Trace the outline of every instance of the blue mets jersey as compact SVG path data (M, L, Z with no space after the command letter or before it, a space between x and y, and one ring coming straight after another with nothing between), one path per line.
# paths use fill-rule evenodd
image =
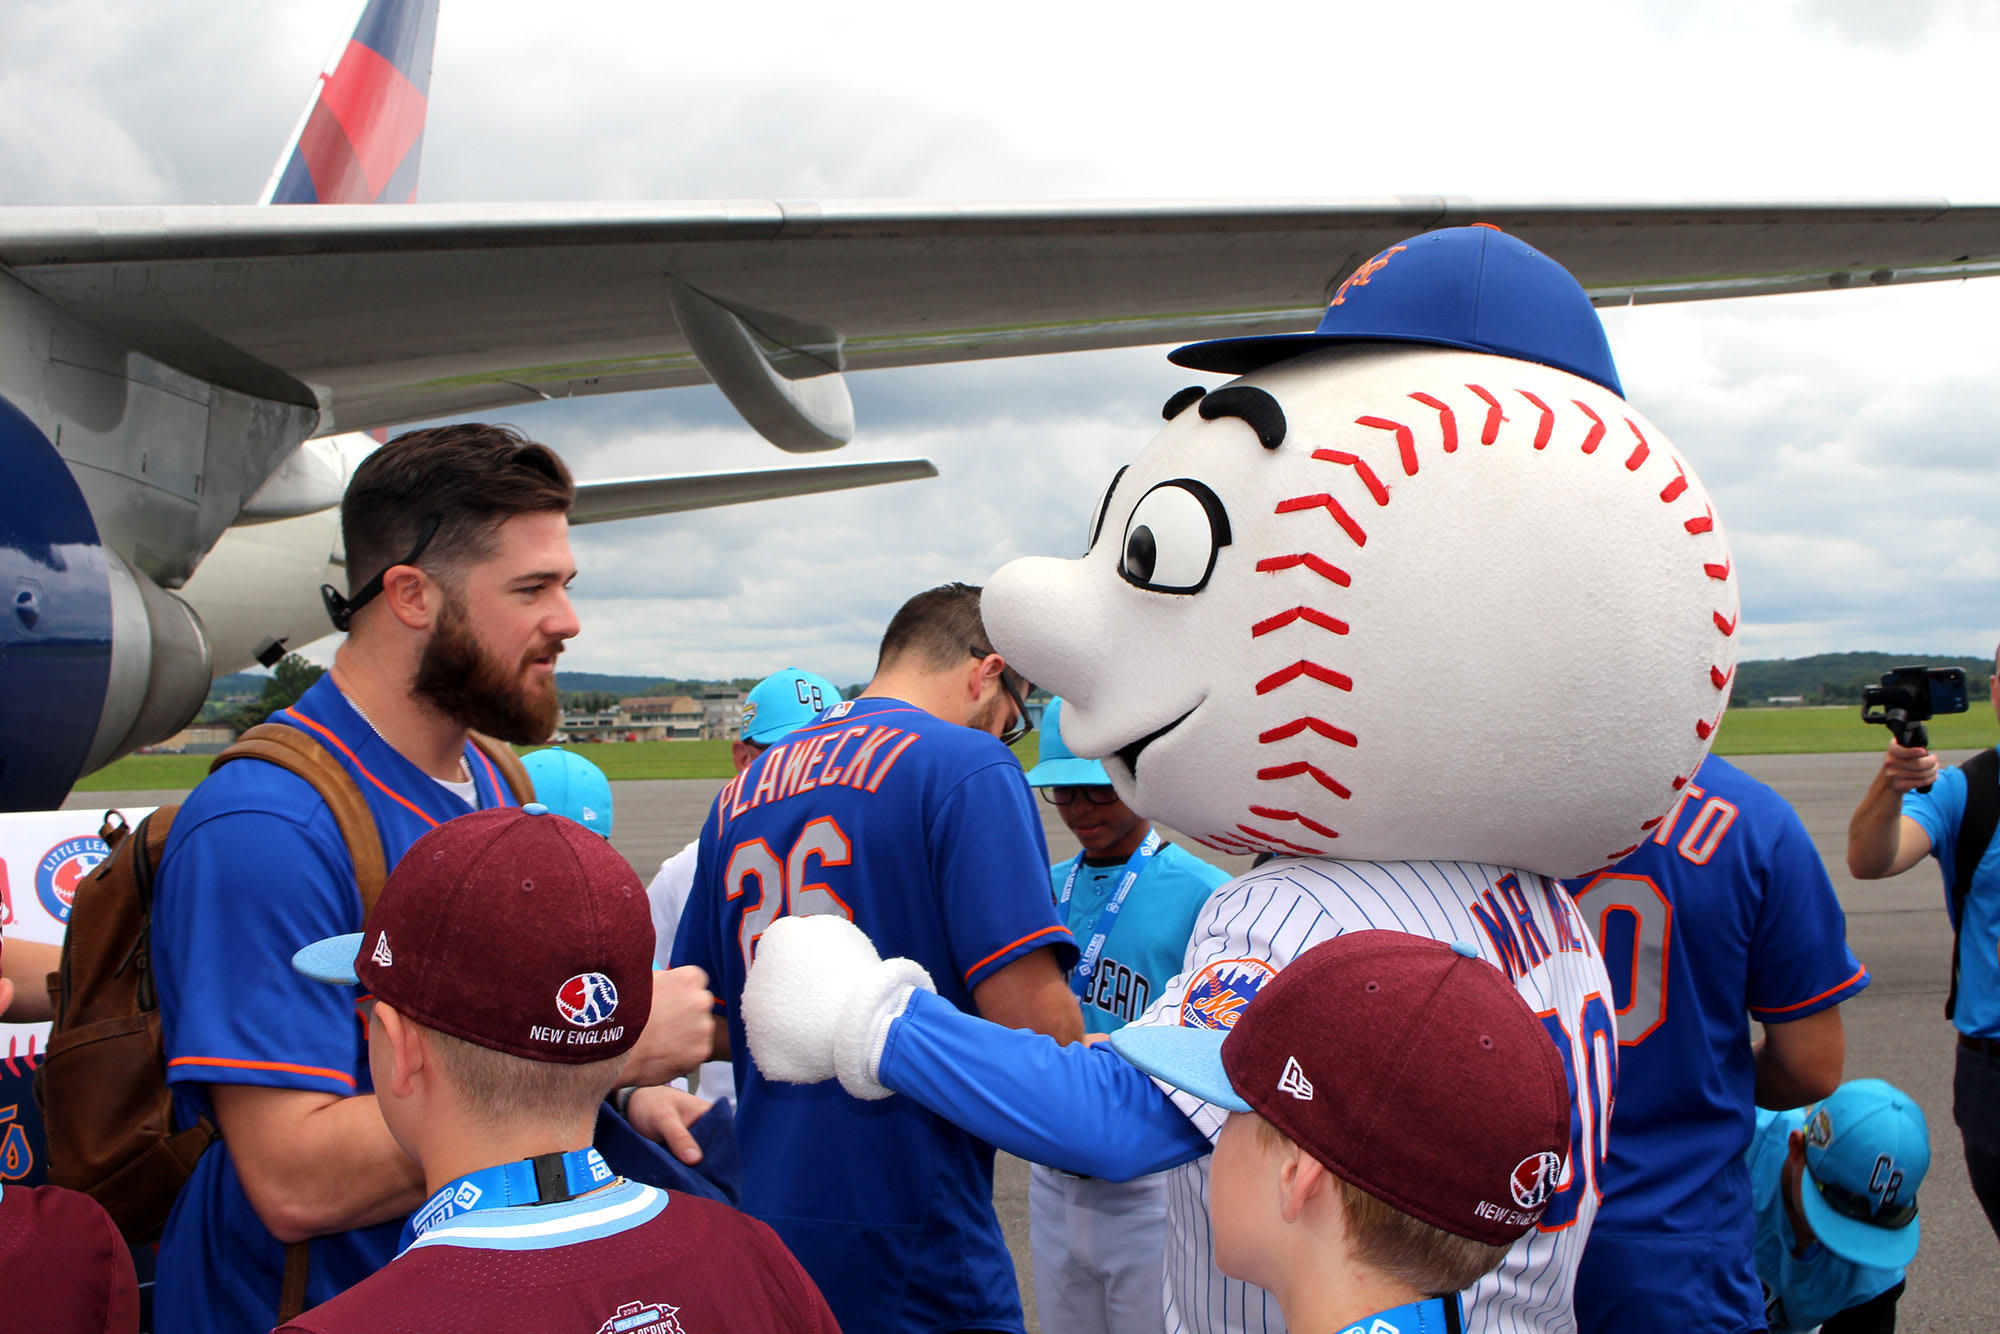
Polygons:
M1755 1071L1746 1015L1770 1025L1803 1019L1857 994L1870 980L1846 945L1844 916L1819 855L1793 809L1777 793L1721 758L1710 756L1644 845L1614 868L1570 885L1584 919L1599 940L1612 982L1619 1047L1619 1086L1603 1180L1605 1197L1579 1271L1575 1306L1580 1329L1588 1332L1656 1328L1733 1334L1763 1328L1763 1303L1751 1260L1750 1184L1743 1157L1753 1129Z
M1793 1255L1798 1240L1782 1201L1782 1178L1791 1132L1803 1128L1807 1109L1773 1112L1759 1109L1753 1140L1744 1158L1751 1179L1755 1226L1755 1270L1766 1291L1759 1329L1767 1318L1771 1334L1811 1330L1841 1311L1875 1298L1904 1280L1905 1270L1859 1265L1835 1255L1815 1241L1803 1256Z
M1021 1330L1023 1320L1013 1269L992 1205L992 1147L907 1099L856 1101L833 1082L805 1086L767 1082L750 1062L737 1005L755 942L779 916L834 913L856 922L884 957L912 957L930 971L942 999L970 1014L974 988L1012 961L1040 947L1057 946L1067 968L1076 950L1053 908L1041 824L1018 762L997 740L889 698L864 698L838 705L763 754L719 794L701 833L695 883L682 916L672 961L703 966L729 1025L739 1098L737 1122L744 1163L742 1207L771 1225L817 1282L843 1327L878 1331Z
M1954 1022L1960 1032L1972 1036L2000 1040L2000 836L1990 841L1974 874L1961 922L1957 922L1960 971ZM1902 799L1902 813L1924 827L1943 878L1949 912L1950 890L1956 879L1956 844L1967 804L1966 773L1956 765L1942 766L1930 793L1907 792Z
M1145 1010L1167 981L1178 973L1196 921L1212 890L1229 881L1228 874L1170 842L1142 863L1120 860L1093 866L1081 853L1050 868L1052 888L1059 895L1074 874L1066 926L1076 942L1087 942L1099 925L1106 905L1130 865L1144 866L1110 927L1082 1004L1086 1032L1109 1034Z
M362 909L346 844L328 807L304 780L259 760L237 760L202 782L180 809L163 852L154 905L152 949L177 1128L213 1113L209 1084L254 1085L344 1095L371 1092L365 1027L357 1011L360 990L312 982L291 967L291 955L305 943L362 929ZM267 1332L275 1323L286 1248L265 1229L247 1199L225 1142L204 1152L176 1201L161 1243L155 1289L157 1334ZM274 719L307 730L347 767L367 801L391 868L420 836L470 807L378 737L326 676ZM321 1303L379 1268L395 1253L401 1219L312 1240L308 1301ZM504 782L470 743L465 747L479 807L513 802Z

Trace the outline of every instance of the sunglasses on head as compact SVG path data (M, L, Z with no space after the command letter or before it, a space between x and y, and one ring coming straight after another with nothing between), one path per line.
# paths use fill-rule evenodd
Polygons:
M1897 1229L1907 1225L1917 1214L1916 1200L1886 1204L1877 1209L1874 1195L1858 1193L1820 1179L1808 1170L1805 1175L1826 1203L1837 1213L1852 1220L1887 1229Z

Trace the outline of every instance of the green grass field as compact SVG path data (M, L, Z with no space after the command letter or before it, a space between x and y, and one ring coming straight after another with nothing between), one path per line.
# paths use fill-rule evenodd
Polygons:
M1879 750L1888 738L1885 730L1860 723L1857 708L1732 709L1726 714L1715 748L1719 754L1808 753ZM670 741L593 744L578 749L615 780L633 779L726 779L733 771L727 741ZM209 756L135 755L118 761L78 782L77 791L182 790L192 787L207 771ZM1967 714L1932 720L1932 745L1941 750L1974 748L1992 743L1997 729L1992 714L1980 705ZM1034 763L1036 739L1031 735L1015 748L1025 765Z

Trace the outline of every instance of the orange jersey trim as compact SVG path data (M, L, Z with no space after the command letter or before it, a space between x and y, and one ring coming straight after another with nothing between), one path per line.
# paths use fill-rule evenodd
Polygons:
M497 803L504 806L513 804L513 795L510 788L504 785L493 764L482 749L468 742L468 746L480 760L486 772Z
M1815 996L1794 1004L1780 1007L1751 1007L1753 1012L1761 1014L1781 1014L1804 1008L1839 992L1852 985L1867 975L1867 970L1864 964L1856 974L1839 984Z
M341 1071L292 1063L259 1061L228 1058L178 1057L168 1061L169 1067L186 1066L200 1066L233 1069L272 1070L332 1079L354 1088L358 1087L356 1078Z
M299 712L295 708L285 711L323 737L343 754L368 781L381 791L405 807L433 828L439 827L440 822L378 778L360 762L354 752L329 729Z
M979 961L966 971L964 977L966 984L970 987L972 976L985 966L1026 944L1042 937L1057 934L1069 935L1067 928L1056 924L1023 937L995 951Z

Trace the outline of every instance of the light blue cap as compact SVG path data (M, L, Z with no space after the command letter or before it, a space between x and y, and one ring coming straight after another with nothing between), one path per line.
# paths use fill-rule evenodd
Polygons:
M764 678L748 692L741 707L741 739L765 746L774 744L842 699L838 688L820 675L789 667Z
M1129 1063L1145 1073L1216 1106L1234 1112L1249 1112L1252 1107L1234 1091L1224 1068L1220 1049L1230 1030L1201 1028L1126 1025L1112 1033L1107 1044Z
M1101 762L1080 758L1071 751L1061 735L1060 724L1063 701L1058 698L1049 701L1044 711L1038 733L1038 762L1026 775L1028 784L1035 787L1066 786L1109 786L1111 781Z
M571 819L603 837L610 838L613 826L613 799L608 779L599 767L575 752L560 748L547 748L523 756L523 763L533 782L538 804L548 811Z
M1884 1268L1903 1268L1914 1258L1920 1242L1920 1220L1914 1213L1917 1193L1930 1165L1931 1152L1926 1121L1920 1105L1895 1086L1876 1078L1847 1082L1805 1115L1806 1177L1801 1182L1801 1201L1808 1224L1830 1252L1853 1263Z
M335 984L357 984L358 979L356 964L365 931L321 939L296 951L292 957L292 965L296 971L316 981Z

